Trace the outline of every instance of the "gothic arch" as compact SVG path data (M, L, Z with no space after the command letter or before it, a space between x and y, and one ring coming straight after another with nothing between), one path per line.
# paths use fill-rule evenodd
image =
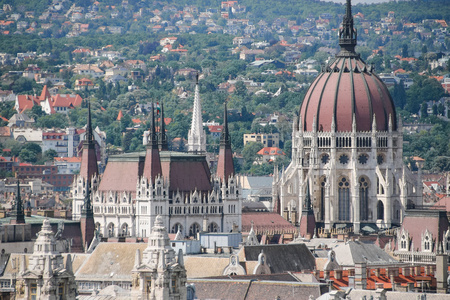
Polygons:
M129 227L127 223L125 223L127 222L123 223L121 227L121 232L119 233L123 236L128 236L130 235L129 231Z
M197 223L195 222L190 226L189 231L189 236L195 236L200 230L200 225Z
M384 220L384 205L382 201L380 199L377 203L377 220Z
M318 218L320 221L324 221L325 219L325 211L326 207L325 203L326 187L326 176L322 176L319 180L319 186L320 190L319 199L319 213Z
M359 191L360 211L360 220L363 221L368 221L369 219L369 196L370 180L365 176L361 176L359 179Z
M114 237L115 235L115 227L114 222L113 224L112 222L108 224L107 229L108 237Z
M171 233L177 233L179 229L180 231L183 235L183 226L179 223L177 223L173 225L171 229Z
M208 231L211 232L219 232L219 227L215 222L211 222L208 226Z
M343 176L339 178L338 183L338 208L339 220L342 221L350 221L350 211L351 207L350 198L350 182L348 178L349 177Z

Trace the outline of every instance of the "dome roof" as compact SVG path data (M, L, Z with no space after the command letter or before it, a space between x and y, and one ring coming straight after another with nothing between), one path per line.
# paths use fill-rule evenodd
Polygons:
M392 129L396 131L396 116L395 107L387 87L373 71L372 67L367 65L354 50L356 43L356 32L353 28L353 18L351 14L350 0L347 0L347 12L341 29L339 43L342 49L336 56L322 71L312 84L306 94L300 109L301 123L301 129L305 131L331 131L334 123L335 129L340 132L352 131L352 123L354 117L357 131L368 131L372 129L373 118L375 118L377 130L387 131L389 126L389 118L392 117Z

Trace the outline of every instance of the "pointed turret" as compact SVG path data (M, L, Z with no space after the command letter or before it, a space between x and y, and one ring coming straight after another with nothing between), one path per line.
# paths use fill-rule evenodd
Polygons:
M17 190L14 204L14 208L12 211L11 218L12 216L10 223L13 224L25 224L25 218L23 205L20 193L20 182L18 178L17 181Z
M140 249L136 249L135 255L135 259L134 268L137 269L141 264L141 260Z
M160 157L159 153L157 137L156 132L156 128L154 112L154 106L152 102L151 117L151 127L148 139L146 150L145 162L144 167L143 176L154 183L156 177L161 175L162 173Z
M182 249L179 249L178 254L178 256L177 261L180 266L184 266L184 260L183 253Z
M314 212L312 206L310 192L309 179L307 183L306 182L307 188L305 198L303 204L302 212L300 222L300 235L304 237L308 237L311 238L314 236L315 230L315 219Z
M357 42L357 33L355 28L353 24L354 22L352 14L351 5L351 0L346 0L346 13L343 19L342 27L339 30L339 43L341 50L337 56L340 57L344 56L348 57L350 56L359 57L359 54L355 53L355 49Z
M66 259L66 263L65 268L67 272L72 273L73 273L73 267L71 255L72 254L68 253Z
M188 151L194 153L206 153L206 134L204 130L203 131L202 112L200 99L199 92L199 85L198 80L199 76L197 72L196 83L194 99L192 120L190 129L188 133Z
M82 242L84 250L87 251L94 237L95 226L93 210L91 198L91 183L88 179L86 186L86 190L84 202L81 212L80 224L82 237Z
M230 138L228 129L227 114L227 105L225 101L224 114L223 129L220 141L220 145L218 162L217 167L217 177L226 182L230 176L234 175L234 169L232 152Z
M159 140L158 143L160 152L161 151L168 151L168 146L167 137L165 129L164 114L164 109L163 104L161 101L160 120Z
M85 181L89 180L96 174L98 174L97 158L96 154L95 143L94 137L92 129L91 112L90 102L88 102L88 115L87 122L85 139L83 142L82 159L81 161L80 174Z

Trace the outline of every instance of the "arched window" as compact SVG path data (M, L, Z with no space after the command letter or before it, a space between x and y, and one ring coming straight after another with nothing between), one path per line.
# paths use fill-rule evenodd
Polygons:
M121 235L123 236L127 236L129 235L128 228L128 224L126 223L124 223L121 228Z
M190 226L189 231L189 235L192 236L196 235L200 230L200 225L198 223L194 223Z
M380 199L377 204L377 220L383 220L384 218L384 205L382 201Z
M361 177L359 181L359 185L360 185L359 189L360 207L360 220L365 221L369 220L368 198L369 182L367 178L363 177Z
M115 228L114 223L110 223L108 226L108 236L110 237L114 237L115 235L114 228L114 226Z
M339 208L339 220L344 221L350 221L350 184L347 178L346 177L342 177L338 184Z
M319 220L324 221L325 219L325 203L326 185L326 177L323 177L320 182L320 199L319 216Z
M171 229L171 233L177 233L179 230L182 234L183 232L183 228L181 224L179 223L177 223L173 225Z
M398 200L396 200L395 199L393 208L394 210L394 219L400 221L400 218L401 208L400 204Z
M218 232L219 230L219 228L217 224L213 222L211 222L208 226L208 231L211 232Z

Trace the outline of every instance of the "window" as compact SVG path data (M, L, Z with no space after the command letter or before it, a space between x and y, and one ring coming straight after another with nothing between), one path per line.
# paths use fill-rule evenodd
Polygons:
M358 160L360 164L366 164L368 160L368 155L366 154L361 154L360 156L359 154Z
M32 300L36 300L37 298L37 284L35 283L31 283L30 286L30 299Z
M343 177L338 184L338 190L339 212L339 220L344 221L350 221L350 188L349 190L350 185L348 179L344 177Z
M348 163L349 158L346 154L342 154L339 158L339 162L342 164L344 164L344 165Z
M377 204L377 220L383 220L384 218L384 205L382 201L380 199Z
M369 219L368 206L368 193L369 185L368 181L365 177L361 177L360 180L359 184L360 186L359 190L360 210L360 220L362 220L366 221Z
M58 295L61 300L64 295L64 283L60 283L58 287Z

